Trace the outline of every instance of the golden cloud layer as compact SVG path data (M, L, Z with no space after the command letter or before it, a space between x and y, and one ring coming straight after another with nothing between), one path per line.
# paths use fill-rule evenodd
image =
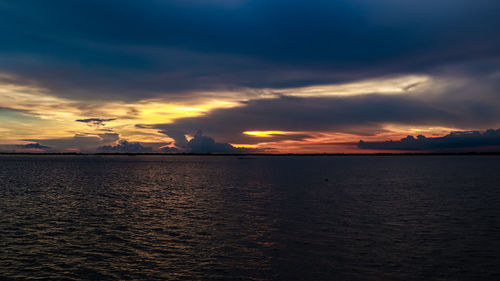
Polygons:
M349 96L371 93L395 95L405 94L427 85L432 81L431 77L422 75L411 75L367 80L341 84L282 89L244 90L239 92L201 93L190 99L170 101L168 97L140 100L135 102L72 100L58 96L32 82L18 83L16 77L0 73L0 108L18 112L14 115L2 116L3 121L0 125L0 144L13 143L23 143L27 139L67 138L79 134L97 135L106 132L113 132L130 141L153 142L167 142L172 140L155 129L134 126L138 124L160 124L171 123L180 118L201 116L215 109L244 106L243 102L253 98L267 98L279 95L302 97ZM246 131L242 133L248 136L262 138L262 142L257 144L232 144L238 147L268 149L283 152L312 152L315 147L329 145L330 149L324 152L335 152L346 151L345 143L357 141L360 136L323 132L292 132L282 131L277 128L273 131ZM410 128L388 124L385 131L377 137L397 138L407 133L423 132L428 133L450 132L451 128ZM281 140L273 142L266 142L266 138L281 135L305 133L311 137L301 140ZM109 119L105 122L95 123L76 122L76 120L89 118Z

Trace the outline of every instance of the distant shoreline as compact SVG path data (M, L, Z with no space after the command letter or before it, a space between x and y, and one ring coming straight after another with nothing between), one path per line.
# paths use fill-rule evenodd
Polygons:
M44 156L86 156L241 156L239 157L248 156L483 156L500 155L500 152L474 152L452 153L313 153L309 154L291 153L278 154L266 153L240 154L215 154L179 153L168 153L170 154L162 153L43 153L9 152L0 152L0 155L21 155Z

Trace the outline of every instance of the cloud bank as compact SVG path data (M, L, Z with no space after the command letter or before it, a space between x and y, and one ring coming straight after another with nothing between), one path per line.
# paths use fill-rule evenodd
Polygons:
M129 142L125 140L121 140L117 145L113 145L101 146L97 148L97 152L104 153L149 153L153 152L153 148L144 146L137 142Z
M17 146L22 149L32 149L45 150L50 149L50 147L41 145L40 143L28 143L30 144L22 145Z
M482 133L478 131L454 132L442 137L426 137L422 135L416 136L418 137L408 136L398 141L370 142L365 142L361 140L358 144L359 149L405 151L418 151L441 152L449 152L458 151L462 152L467 151L491 151L500 152L500 129L491 129Z

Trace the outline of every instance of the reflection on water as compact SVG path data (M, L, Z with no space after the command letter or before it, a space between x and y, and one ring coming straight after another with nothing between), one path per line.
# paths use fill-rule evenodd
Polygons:
M447 156L413 157L262 157L243 159L237 157L141 156L0 156L0 277L4 279L25 278L95 279L266 280L500 280L500 157Z

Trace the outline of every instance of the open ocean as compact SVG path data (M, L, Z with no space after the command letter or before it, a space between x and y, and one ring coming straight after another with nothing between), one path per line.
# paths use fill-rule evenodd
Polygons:
M0 280L22 279L111 280L117 279L168 280L500 280L500 156L113 156L29 156L1 155L0 160Z

